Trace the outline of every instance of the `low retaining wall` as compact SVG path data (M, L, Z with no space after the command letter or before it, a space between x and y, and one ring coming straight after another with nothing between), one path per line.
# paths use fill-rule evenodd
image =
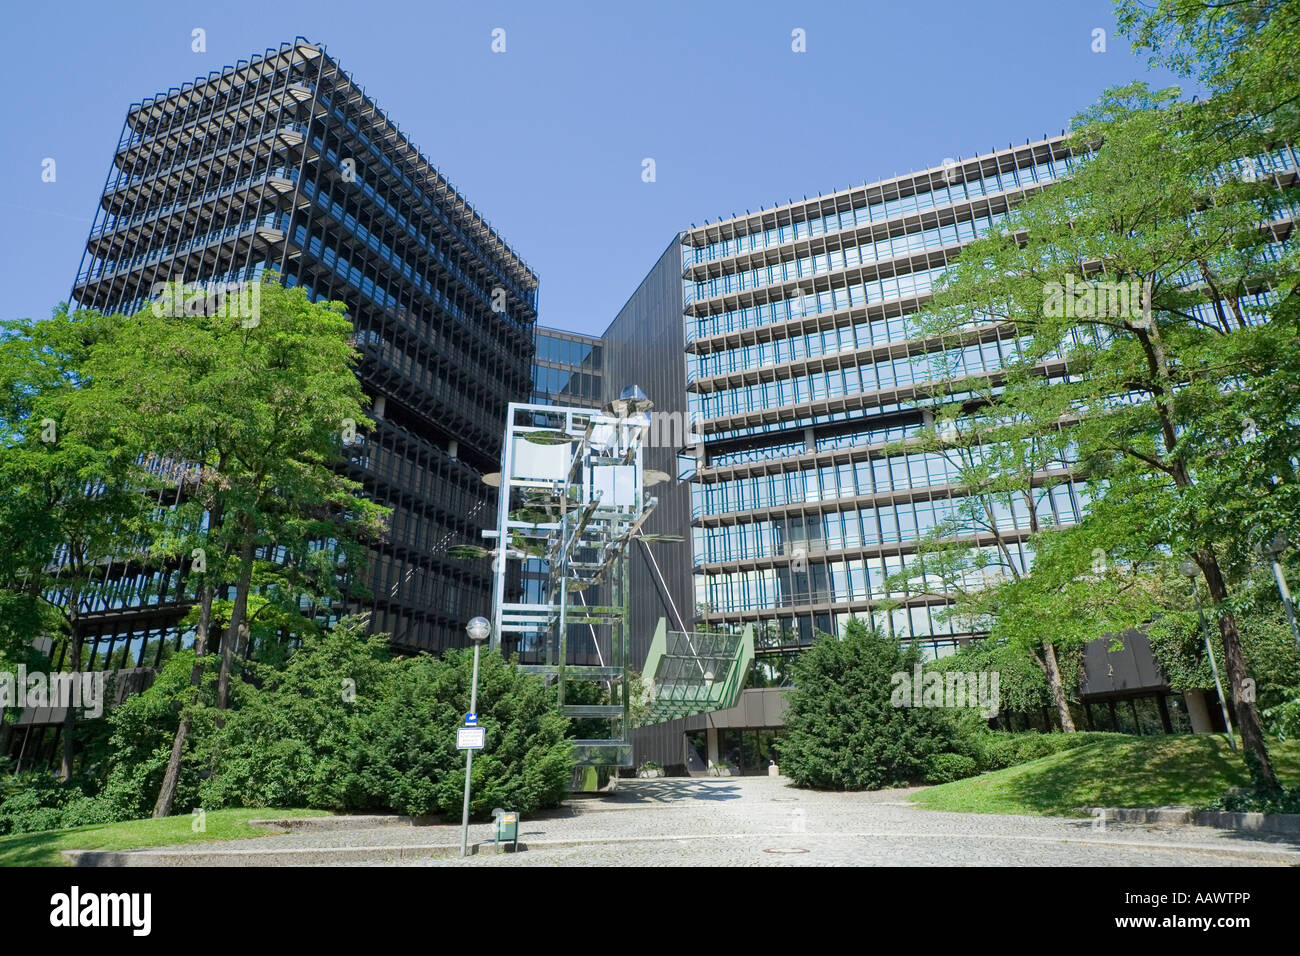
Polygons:
M1271 833L1287 835L1300 835L1300 814L1273 814L1201 810L1185 807L1133 808L1095 808L1084 808L1095 817L1104 816L1105 820L1122 823L1151 824L1210 827L1258 833Z

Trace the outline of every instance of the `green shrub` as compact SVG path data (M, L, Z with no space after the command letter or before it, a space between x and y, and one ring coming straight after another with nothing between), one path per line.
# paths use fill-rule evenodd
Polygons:
M84 790L85 781L79 778L65 782L48 773L29 772L5 777L0 783L0 834L18 834L115 821L123 818L102 797L88 795Z
M1035 731L1013 732L983 730L964 738L960 750L973 758L980 772L1002 769L1107 739L1124 739L1127 735L1097 732L1055 733L1044 734Z
M193 693L190 682L195 656L192 650L182 650L173 655L165 664L151 686L141 693L132 695L110 712L108 720L111 727L109 770L100 797L120 820L151 816L162 781L183 707L189 707ZM215 700L216 660L214 655L209 657L200 691L200 705L192 709L194 724L190 737L191 751L213 732L215 727L208 705ZM174 812L185 812L197 805L201 766L198 760L188 757L183 763L174 803Z
M799 786L843 790L875 789L923 780L928 758L936 754L955 751L959 739L952 716L934 708L895 707L891 701L894 673L912 673L921 656L918 648L871 632L860 620L851 620L843 639L822 634L793 662L794 687L788 692L787 733L781 744L781 770Z
M1266 731L1281 740L1295 739L1300 738L1300 696L1264 710L1261 715Z
M346 809L380 805L407 814L459 814L463 799L465 755L455 747L455 731L469 703L473 651L447 651L441 659L422 655L397 662L391 691L379 704L357 743L358 757L346 794ZM480 726L485 727L487 746L474 757L471 814L482 817L498 806L526 812L558 805L570 788L573 768L572 745L566 735L568 723L556 709L553 689L495 653L481 655L477 709Z
M973 758L980 772L1001 769L1016 764L1017 742L1014 734L994 731L983 731L971 735L964 739L963 751Z
M381 794L358 798L357 777L363 757L359 742L367 737L383 700L391 691L392 671L399 665L391 660L383 636L368 636L350 621L326 634L307 637L282 668L256 667L251 672L260 687L245 685L224 727L203 746L200 761L213 769L198 789L204 808L280 806L326 809L389 809Z
M281 670L259 669L260 689L245 685L237 708L201 748L200 762L213 769L198 789L204 806L298 806L349 811L394 811L411 815L459 814L463 798L465 754L455 748L455 731L469 705L473 655L468 651L448 651L441 659L425 655L391 661L381 636L367 637L345 626L318 637L308 637ZM486 729L487 747L474 755L472 813L480 817L499 805L526 812L559 804L571 784L572 760L567 721L558 713L552 689L496 654L484 653L480 662L478 710L480 725Z
M1230 792L1210 808L1236 812L1300 814L1300 787L1269 790L1250 789L1244 792Z
M107 800L101 796L89 796L82 795L72 797L64 805L59 825L63 828L69 828L87 825L110 823L125 819L117 809Z
M6 778L3 788L4 796L0 803L0 834L33 832L58 828L61 824L64 803L73 792L54 777L46 773L26 773Z
M349 620L325 634L308 637L280 668L246 663L247 680L233 677L230 710L215 710L216 658L207 657L197 692L190 682L195 654L182 650L169 659L152 685L109 713L108 774L101 789L78 779L64 784L43 773L11 778L0 794L0 834L148 817L152 812L183 712L193 720L172 811L181 815L196 807L306 807L319 809L459 815L464 787L464 753L455 748L455 731L469 705L473 655L467 651L392 660L384 636L366 636L358 622ZM572 782L573 760L568 721L559 714L553 689L497 654L484 653L480 663L478 709L488 746L474 756L472 813L483 817L498 805L526 813L559 804Z
M927 784L943 784L975 775L979 772L975 760L963 754L955 753L932 754L927 760L924 779Z

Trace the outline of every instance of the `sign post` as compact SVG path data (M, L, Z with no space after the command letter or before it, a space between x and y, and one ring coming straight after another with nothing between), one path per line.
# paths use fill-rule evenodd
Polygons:
M467 625L467 632L474 646L474 657L470 709L466 716L466 724L457 730L457 747L466 750L466 763L462 825L461 857L467 856L469 811L471 791L471 775L474 749L483 749L485 741L485 729L477 725L477 684L480 650L483 643L491 636L491 626L484 617L475 617Z

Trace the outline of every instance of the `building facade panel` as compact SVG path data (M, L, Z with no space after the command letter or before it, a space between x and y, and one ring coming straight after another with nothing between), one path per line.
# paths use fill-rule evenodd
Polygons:
M538 325L535 330L535 355L532 367L533 403L598 408L605 401L603 374L604 345L601 337L565 331Z

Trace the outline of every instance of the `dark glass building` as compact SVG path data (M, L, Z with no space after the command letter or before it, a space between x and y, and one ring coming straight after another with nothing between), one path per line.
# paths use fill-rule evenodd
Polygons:
M559 330L538 325L535 330L535 353L532 369L533 395L531 401L537 404L586 407L600 407L604 399L602 369L604 348L600 337Z
M645 490L658 501L644 528L651 540L637 539L629 556L630 600L629 615L630 652L633 665L640 667L647 657L658 620L665 619L668 630L693 631L696 613L692 584L690 480L695 467L695 437L691 432L687 398L687 361L683 321L682 242L675 236L604 332L607 399L616 397L624 386L637 385L654 403L644 447L645 465L660 479ZM683 730L708 723L710 716L674 720L633 731L634 761L654 761L675 773L683 770ZM653 540L658 536L677 536L679 540Z
M496 497L480 476L497 469L507 402L529 399L539 278L403 132L322 47L300 38L130 106L71 296L76 304L105 311L132 312L154 296L160 282L244 282L273 269L317 298L345 302L363 358L358 374L373 403L374 430L354 445L347 471L375 501L393 508L390 536L372 553L368 597L356 603L400 649L433 651L465 643L464 622L491 607L489 569L447 557L450 545L481 542L481 530L494 526ZM94 651L114 666L151 665L165 643L182 639L175 627L186 608L179 569L152 570L124 564L95 601Z
M648 479L647 492L658 501L645 526L646 535L678 536L683 540L638 541L631 560L631 648L634 662L644 661L658 618L666 618L670 630L690 630L694 612L688 539L690 522L689 467L683 467L684 455L692 442L687 404L685 343L680 313L682 307L681 242L676 235L604 332L606 401L616 398L625 386L637 385L654 403L649 432L644 441L645 465L658 480Z

